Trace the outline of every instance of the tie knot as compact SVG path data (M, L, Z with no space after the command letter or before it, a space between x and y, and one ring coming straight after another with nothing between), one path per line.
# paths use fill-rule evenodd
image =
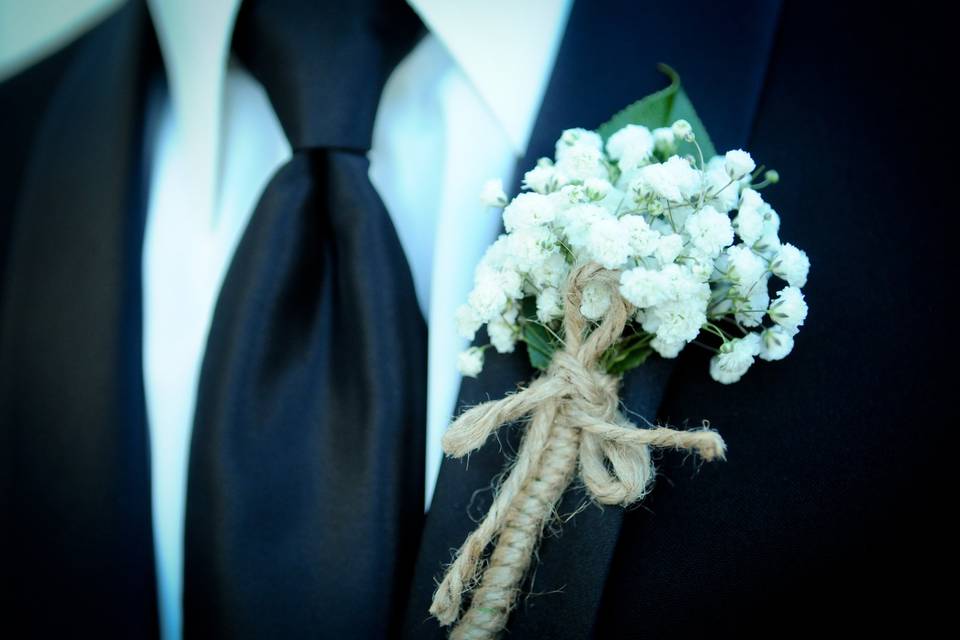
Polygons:
M293 149L320 147L366 150L370 147L374 120L383 85L396 64L410 49L424 29L418 17L403 0L354 0L344 3L332 3L313 0L245 0L238 15L232 48L241 61L264 86Z

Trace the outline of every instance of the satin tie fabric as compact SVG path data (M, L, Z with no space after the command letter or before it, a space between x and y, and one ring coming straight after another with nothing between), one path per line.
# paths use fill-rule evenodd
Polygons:
M386 637L394 630L411 577L422 522L427 336L407 262L390 218L368 178L367 152L379 97L388 74L422 32L422 24L402 0L372 0L342 4L267 0L243 3L234 35L234 52L264 86L294 151L265 189L230 266L214 315L201 375L190 456L185 530L184 637Z

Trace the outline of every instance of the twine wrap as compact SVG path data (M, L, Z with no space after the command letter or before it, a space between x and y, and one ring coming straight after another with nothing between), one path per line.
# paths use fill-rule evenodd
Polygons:
M522 390L468 409L449 428L441 441L446 454L459 458L482 446L489 436L501 425L531 416L515 461L497 490L488 513L459 549L433 596L430 612L445 627L459 621L449 636L456 640L494 639L504 628L545 527L577 470L591 498L602 504L626 506L644 497L655 475L649 446L697 451L706 461L725 458L725 444L719 434L708 429L680 431L663 427L639 429L619 411L619 379L597 368L602 353L619 339L633 307L618 293L619 273L591 262L573 270L566 284L564 316L564 349L555 353L546 372ZM583 288L589 283L599 283L610 288L611 305L598 326L588 333L589 323L580 312ZM497 540L485 569L481 573L483 553L493 540ZM461 600L473 590L468 610L460 617Z

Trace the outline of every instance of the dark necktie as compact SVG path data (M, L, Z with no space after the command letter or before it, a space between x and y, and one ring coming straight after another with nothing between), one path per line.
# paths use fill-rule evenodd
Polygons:
M269 182L234 257L217 303L201 375L188 478L184 588L184 632L186 637L385 637L394 627L410 581L423 514L423 474L426 383L426 325L417 304L410 272L392 222L369 180L367 154L381 88L390 71L422 32L422 24L402 0L367 0L337 3L266 0L244 3L236 25L234 51L266 89L293 149L293 156Z

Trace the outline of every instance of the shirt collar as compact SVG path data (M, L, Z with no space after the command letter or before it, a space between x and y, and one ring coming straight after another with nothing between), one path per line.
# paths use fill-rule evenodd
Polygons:
M545 92L564 31L572 0L464 0L456 3L443 0L407 0L423 22L445 47L497 119L518 156L524 155L542 98Z

